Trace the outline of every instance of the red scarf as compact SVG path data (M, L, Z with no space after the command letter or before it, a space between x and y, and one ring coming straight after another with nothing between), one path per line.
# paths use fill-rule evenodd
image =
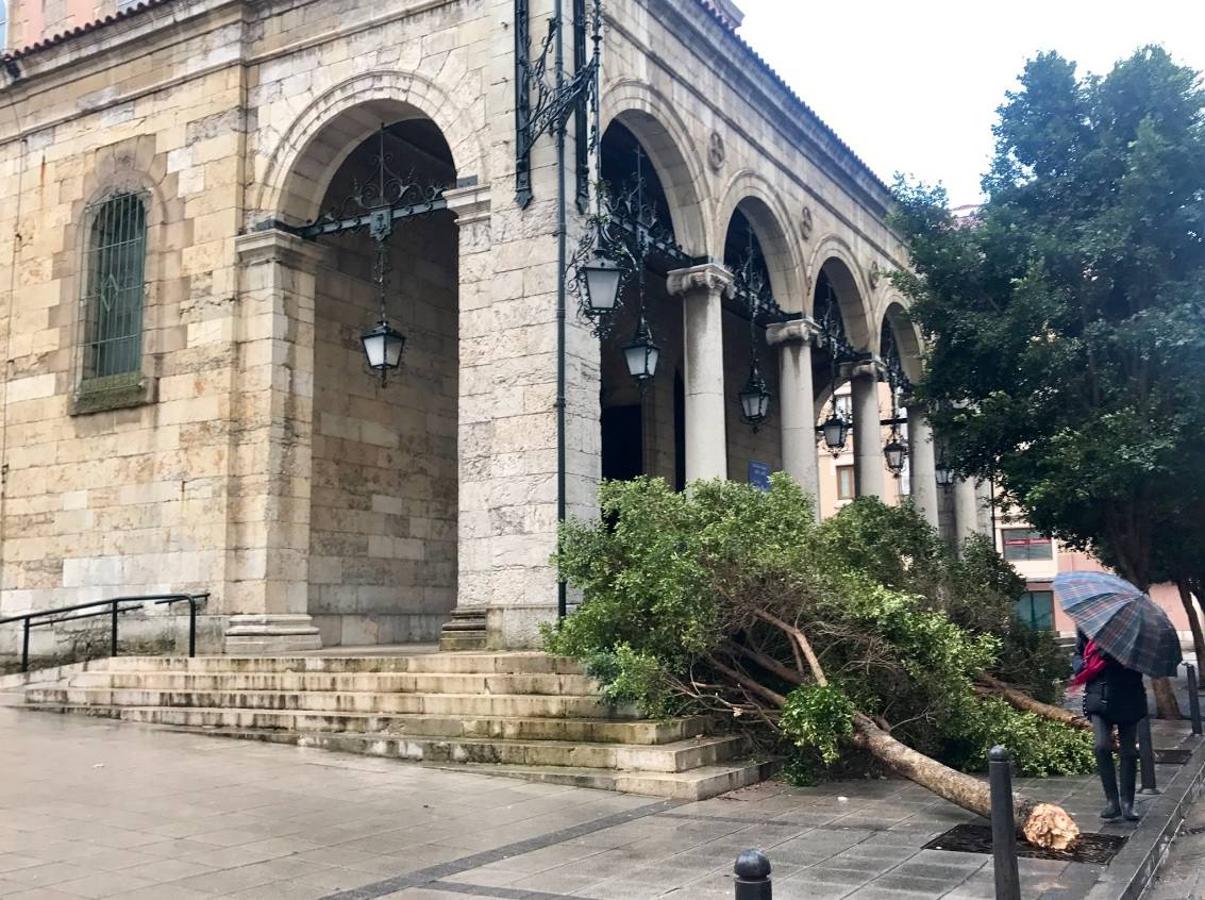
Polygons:
M1094 679L1103 672L1106 666L1106 662L1098 646L1091 640L1086 643L1083 654L1083 666L1079 673L1072 678L1070 683L1071 687L1078 687L1086 684Z

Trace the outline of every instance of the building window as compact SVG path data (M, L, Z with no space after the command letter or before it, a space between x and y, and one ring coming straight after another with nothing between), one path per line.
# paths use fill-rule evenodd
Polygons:
M854 466L850 465L843 465L837 467L836 471L837 475L837 496L839 500L849 500L855 498L855 483Z
M1040 591L1028 591L1022 594L1016 605L1015 610L1018 619L1035 630L1053 630L1053 591L1044 590Z
M847 422L853 420L852 397L850 394L838 395L835 399L835 404L836 414Z
M1012 562L1049 560L1053 560L1053 544L1049 538L1032 529L1020 528L1009 528L1002 531L1005 559Z
M145 197L134 193L117 193L92 206L84 264L84 291L83 382L98 385L130 382L141 374L141 364L147 228Z

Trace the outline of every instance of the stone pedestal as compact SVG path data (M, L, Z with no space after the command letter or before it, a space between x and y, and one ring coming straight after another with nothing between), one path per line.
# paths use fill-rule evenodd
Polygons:
M319 632L308 614L267 614L263 615L232 615L225 634L225 650L227 654L242 655L271 655L321 649Z
M725 417L722 299L732 289L733 277L724 267L714 263L703 265L669 272L667 286L669 294L682 296L684 320L684 366L686 479L688 483L700 479L727 479L727 457Z

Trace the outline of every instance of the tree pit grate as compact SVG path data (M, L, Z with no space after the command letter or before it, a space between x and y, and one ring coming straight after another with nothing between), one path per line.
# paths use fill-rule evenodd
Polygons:
M1042 848L1030 844L1018 835L1017 853L1018 857L1093 864L1108 864L1126 842L1127 837L1095 833L1083 833L1067 848L1061 851ZM924 849L990 854L992 850L992 832L990 826L970 823L964 823L953 828L924 845Z
M1155 762L1159 764L1174 765L1183 765L1187 763L1192 755L1192 751L1188 749L1178 748L1173 749L1155 749L1154 754Z

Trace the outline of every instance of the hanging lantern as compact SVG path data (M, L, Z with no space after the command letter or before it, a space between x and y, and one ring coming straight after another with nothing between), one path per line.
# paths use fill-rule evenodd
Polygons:
M890 439L883 449L887 467L897 478L904 470L907 458L907 445L901 439L897 429L893 427Z
M827 449L835 455L841 452L845 448L849 427L849 423L834 411L828 419L819 427Z
M642 386L654 377L659 357L660 348L654 343L646 321L642 318L631 343L623 348L629 374L639 382Z
M375 327L364 332L361 336L362 345L369 367L380 374L383 384L388 372L399 368L405 341L404 336L388 324L383 316L381 320Z
M747 382L738 395L743 421L752 426L755 432L768 416L771 399L771 395L755 361L752 366Z
M586 306L590 313L600 315L613 311L617 304L622 274L620 267L610 260L597 254L588 265L583 265L581 269L585 291Z
M953 483L954 479L954 474L947 462L943 451L935 467L935 478L936 482L940 487L948 489Z

